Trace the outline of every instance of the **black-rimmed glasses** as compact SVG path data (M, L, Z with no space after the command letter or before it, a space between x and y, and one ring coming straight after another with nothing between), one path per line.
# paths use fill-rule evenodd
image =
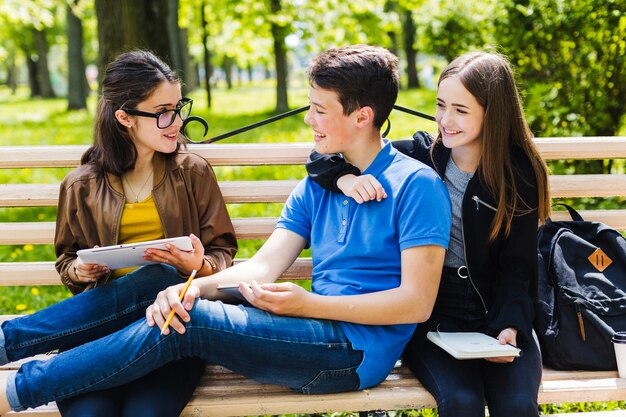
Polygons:
M188 98L183 98L177 103L176 109L170 110L165 110L155 113L151 113L129 108L123 107L120 109L131 115L154 118L156 119L157 127L161 129L165 129L173 124L178 114L183 122L189 117L192 108L193 100Z

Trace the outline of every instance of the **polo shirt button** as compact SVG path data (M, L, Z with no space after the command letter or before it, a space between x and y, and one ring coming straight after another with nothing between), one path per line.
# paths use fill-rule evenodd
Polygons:
M348 200L344 200L343 203L345 205L349 204L348 203Z
M342 220L342 225L346 225L347 223L347 221L346 220Z

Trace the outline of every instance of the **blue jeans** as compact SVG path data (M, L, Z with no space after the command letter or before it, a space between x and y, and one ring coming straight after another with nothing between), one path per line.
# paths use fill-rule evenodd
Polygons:
M199 357L209 362L219 364L258 381L286 386L304 393L324 393L357 390L360 382L356 371L362 360L362 352L353 350L339 324L333 321L278 316L252 307L197 299L184 335L173 332L166 336L160 335L160 329L146 325L143 312L161 288L164 274L180 281L171 268L161 265L143 268L111 283L71 298L35 314L2 323L0 335L0 358L12 361L66 346L77 346L48 360L27 362L7 380L7 396L12 409L17 411L96 390L108 389L137 379L167 363L186 357ZM158 290L145 289L156 276L161 283Z
M485 402L489 408L489 415L495 417L509 416L524 417L538 417L538 390L540 385L542 369L539 349L537 345L531 342L523 348L522 355L510 363L493 363L482 359L470 360L458 360L426 339L427 331L471 331L484 332L486 328L486 316L480 300L468 279L459 278L455 270L444 268L440 289L435 308L431 317L426 323L417 327L416 331L404 350L403 360L424 386L436 398L439 417L473 417L485 415Z
M136 380L120 386L104 390L90 392L58 401L57 405L62 417L178 417L190 399L204 372L206 364L201 358L184 358L165 365Z

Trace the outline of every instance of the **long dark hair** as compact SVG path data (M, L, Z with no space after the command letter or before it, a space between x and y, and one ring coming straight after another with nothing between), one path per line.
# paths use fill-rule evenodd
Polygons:
M501 232L506 236L510 233L513 216L536 210L540 221L544 222L550 211L550 199L548 183L548 170L533 141L533 135L524 117L523 106L516 86L512 69L506 57L497 53L471 52L460 56L450 63L440 75L439 84L446 78L458 77L465 88L474 96L485 112L481 135L482 139L481 159L478 168L481 180L497 202L496 213L490 232L490 241L494 241ZM519 197L510 150L515 146L520 147L530 160L536 179L538 202L536 207L532 207ZM441 132L435 141L442 141Z
M95 165L101 173L112 173L119 176L133 169L135 165L137 154L136 148L126 127L120 124L115 117L115 112L122 107L134 108L149 97L162 82L180 83L180 79L170 67L157 57L148 51L137 50L121 54L107 66L102 83L102 95L99 99L96 113L94 129L94 144L82 155L81 164L91 163ZM171 155L176 154L181 144L186 142L184 136L180 133L178 147Z

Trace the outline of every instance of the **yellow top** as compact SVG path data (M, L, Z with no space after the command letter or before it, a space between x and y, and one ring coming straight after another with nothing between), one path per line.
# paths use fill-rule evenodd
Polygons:
M118 244L132 243L165 238L163 231L161 221L152 196L150 194L146 199L138 203L126 203L122 214L118 239ZM137 267L119 269L112 271L111 278L118 278L135 270Z

